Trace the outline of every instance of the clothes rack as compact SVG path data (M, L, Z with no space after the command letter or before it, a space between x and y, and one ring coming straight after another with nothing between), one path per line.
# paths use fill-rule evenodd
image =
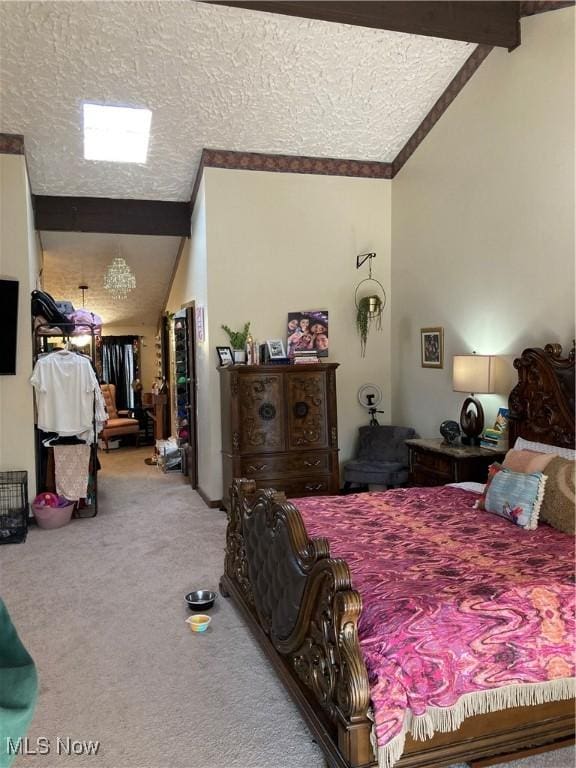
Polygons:
M34 327L33 340L33 357L35 365L41 355L56 352L55 348L50 348L50 339L63 339L68 347L74 338L80 335L90 337L90 353L89 357L93 370L97 376L97 342L100 332L100 327L83 322L79 323L68 322L60 324L55 328L53 324L44 323L38 324ZM74 516L79 518L94 517L98 514L98 471L99 467L98 452L98 440L96 414L96 392L93 399L92 418L93 441L90 446L89 471L92 478L92 485L89 489L93 502L82 507L78 504ZM37 485L38 489L45 489L47 470L50 460L49 449L43 444L46 434L36 426L36 463ZM66 438L59 438L62 442L54 444L70 444Z

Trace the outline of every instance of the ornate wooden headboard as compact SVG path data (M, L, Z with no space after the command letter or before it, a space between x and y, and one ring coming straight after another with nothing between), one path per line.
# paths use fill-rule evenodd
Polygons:
M518 372L518 383L509 395L510 421L510 446L512 447L517 437L558 446L574 448L575 436L575 350L574 343L567 357L562 358L562 347L558 344L549 344L544 348L529 348L524 350L521 356L514 361L514 365Z

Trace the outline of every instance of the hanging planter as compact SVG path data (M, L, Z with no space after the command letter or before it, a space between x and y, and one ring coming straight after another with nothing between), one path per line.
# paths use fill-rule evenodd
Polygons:
M382 331L382 315L386 302L386 293L382 284L376 279L372 277L371 261L376 257L374 251L356 256L356 269L360 268L368 260L369 276L359 282L355 290L356 320L356 325L361 341L361 356L365 357L368 334L373 324L378 331Z
M361 356L365 356L368 335L371 325L374 324L377 330L382 330L382 314L384 303L380 296L375 294L360 298L357 303L356 327L361 341Z

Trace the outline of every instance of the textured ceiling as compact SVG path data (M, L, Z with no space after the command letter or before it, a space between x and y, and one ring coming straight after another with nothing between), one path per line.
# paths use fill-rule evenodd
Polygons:
M181 238L132 235L118 235L54 232L40 232L44 252L43 273L43 283L45 290L57 300L70 300L76 308L82 308L82 293L77 286L85 283L89 288L85 295L86 308L100 315L106 325L119 324L126 326L148 326L156 324L165 302L172 270ZM119 254L125 258L136 278L136 289L125 299L113 299L102 286L107 265Z
M123 197L170 200L189 200L202 147L391 162L474 48L471 44L262 13L180 0L159 2L0 2L1 131L24 134L33 190L36 194ZM84 161L81 110L83 100L149 108L153 111L149 159L145 165Z

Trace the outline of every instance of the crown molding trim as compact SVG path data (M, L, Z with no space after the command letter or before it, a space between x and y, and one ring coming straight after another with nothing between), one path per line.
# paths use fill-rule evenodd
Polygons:
M380 178L387 179L392 178L392 163L385 162L291 155L206 149L203 152L203 163L205 167L276 172L359 177L366 178Z
M223 150L205 148L202 153L194 182L190 203L190 207L193 212L205 168L217 168L229 170L236 170L270 172L355 177L360 178L391 179L393 175L392 163L385 162L330 158Z

